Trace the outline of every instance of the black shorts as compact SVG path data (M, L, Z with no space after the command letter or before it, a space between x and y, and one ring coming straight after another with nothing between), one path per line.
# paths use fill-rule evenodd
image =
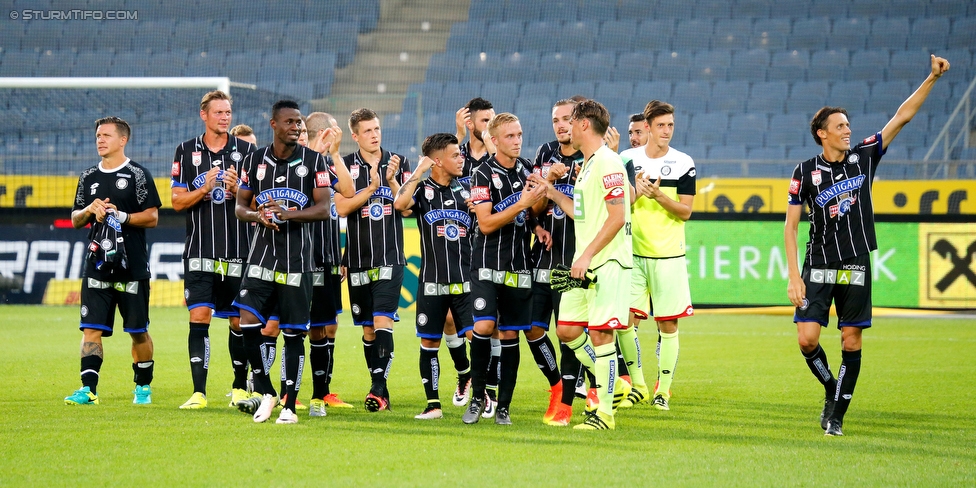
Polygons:
M307 331L309 327L310 319L309 313L312 296L312 272L289 274L284 283L269 281L249 276L244 276L240 291L234 305L255 315L263 324L267 324L268 319L274 317L279 320L279 328Z
M96 280L89 278L83 278L81 292L80 323L80 329L95 329L103 331L102 337L110 337L113 333L116 306L123 318L123 331L127 333L143 333L148 331L149 321L149 304L150 288L149 279L136 281L115 283Z
M341 296L338 300L334 297L336 292L332 277L331 268L320 268L311 274L313 280L312 295L312 299L310 311L310 326L315 327L328 326L337 324L337 313L336 302L341 303Z
M333 296L335 303L336 316L343 312L342 295L342 277L338 267L333 267L330 275L325 278L330 282L333 289Z
M220 318L239 317L239 310L232 305L241 287L243 263L239 262L221 262L195 258L184 261L184 296L188 310L200 307L207 307L214 311L213 316ZM191 260L195 266L202 261L206 264L217 264L219 270L227 269L228 273L224 273L209 271L191 271Z
M467 331L473 329L473 318L471 310L470 289L470 283L460 284L450 284L420 283L417 290L416 311L416 322L417 336L422 338L438 340L442 337L448 309L453 313L458 337L463 337Z
M532 326L532 287L531 272L516 273L483 269L473 270L473 278L471 282L471 296L474 322L485 320L495 321L499 330L529 330ZM479 279L483 277L488 279Z
M404 267L397 265L366 269L349 269L347 278L350 302L354 324L361 326L374 326L373 317L378 316L387 317L399 322L398 312L400 297L400 292L404 275Z
M555 313L558 321L558 312L560 300L562 294L551 289L549 282L549 274L550 270L542 269L535 269L533 275L534 280L532 286L532 326L549 330L553 313Z
M838 317L838 327L858 327L867 328L871 326L872 316L871 270L870 255L863 255L841 261L815 266L804 263L802 277L806 286L806 298L809 304L805 309L795 308L794 322L817 322L823 327L828 326L830 305L834 303Z

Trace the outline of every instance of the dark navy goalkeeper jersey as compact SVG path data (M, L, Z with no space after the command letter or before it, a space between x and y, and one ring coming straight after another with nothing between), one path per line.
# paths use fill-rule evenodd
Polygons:
M550 200L543 214L536 217L539 223L552 236L552 246L550 250L536 239L532 247L532 263L535 268L544 269L554 269L559 263L570 267L575 250L575 241L574 222L560 207ZM554 183L555 189L572 199L574 186L577 176L577 172L583 161L583 155L579 151L569 156L562 155L558 141L553 141L539 147L532 170L544 178L548 176L549 168L556 163L563 163L569 170L565 176Z

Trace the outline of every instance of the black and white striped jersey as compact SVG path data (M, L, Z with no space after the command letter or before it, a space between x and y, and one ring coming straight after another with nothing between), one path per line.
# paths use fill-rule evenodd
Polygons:
M414 203L412 209L417 220L421 240L422 258L420 281L426 283L461 283L469 281L471 248L469 236L473 218L469 212L465 201L470 195L468 187L455 178L445 187L428 177L418 185L413 195Z
M470 186L470 182L471 176L475 168L480 164L488 160L492 156L486 152L480 159L476 159L471 154L470 141L463 144L459 148L464 161L462 171L462 176L458 179L464 184Z
M806 248L806 259L813 265L820 265L867 254L877 249L871 188L877 167L883 154L881 133L878 132L846 152L842 162L827 162L822 154L801 163L795 169L789 187L789 205L807 205L809 209L808 219L810 224L809 239Z
M333 190L330 190L330 200L329 204L330 210L330 218L312 223L313 249L313 255L316 267L330 267L338 263L338 258L342 255L336 252L335 253L332 245L334 240L333 234L339 232L337 225L333 225L332 215L336 215L335 210L334 201L332 195ZM329 156L325 156L329 170L330 186L334 186L337 182L337 178L334 172L334 167Z
M227 144L218 152L212 152L203 141L203 135L187 141L177 146L171 171L172 181L170 186L184 188L190 192L204 186L206 173L213 167L221 168L214 187L204 199L186 211L186 237L183 258L206 258L217 259L246 257L248 253L252 228L249 223L238 220L234 214L236 201L225 189L222 182L223 170L233 167L239 171L244 156L255 149L254 145L228 134Z
M82 210L96 199L107 199L119 210L130 214L161 206L160 200L154 180L148 170L131 160L128 160L116 169L103 169L100 163L87 169L80 175L74 203L73 210ZM144 229L124 224L116 228L124 241L127 255L127 269L97 270L93 260L87 258L83 276L103 281L126 282L150 278L148 247ZM98 234L101 226L109 225L109 221L98 223L93 214L89 222L91 226L88 237L90 241ZM113 242L101 244L102 249L112 249ZM113 224L118 225L118 220L112 219Z
M315 188L329 187L332 181L328 166L323 156L313 150L298 145L289 157L280 160L273 154L272 146L255 150L244 158L240 175L242 189L252 191L258 206L274 199L283 208L294 210L304 209L314 205L313 192ZM253 238L248 259L248 264L279 272L297 273L314 271L315 266L312 249L312 224L286 221L278 224L279 230L273 230L258 224Z
M515 219L489 235L483 234L475 222L474 229L474 240L472 244L471 269L488 268L502 271L525 272L531 269L530 256L530 230L526 224L529 215L527 210L518 214ZM492 213L498 213L515 204L520 198L532 166L528 160L521 158L517 159L513 168L508 169L500 165L495 158L490 158L476 167L472 175L471 196L474 205L489 201L492 206Z
M382 181L379 187L361 208L347 216L346 251L343 257L342 264L352 269L366 269L382 266L405 265L402 216L393 207L395 196L386 180L385 172L389 161L394 154L383 150L378 173ZM349 171L357 192L364 191L370 184L369 167L358 151L342 158ZM408 159L398 154L400 161L395 178L401 185L408 179L411 173Z
M537 216L536 219L543 228L551 234L552 240L551 249L547 250L545 245L537 240L532 244L532 263L534 268L543 269L554 269L559 263L570 267L575 250L575 242L574 221L557 205L553 201L549 201L544 214ZM537 152L532 171L545 178L548 174L549 168L556 163L563 163L569 170L565 176L554 183L554 187L569 198L573 198L573 190L579 169L584 159L582 153L578 151L570 156L564 156L560 151L560 145L556 140L541 146Z

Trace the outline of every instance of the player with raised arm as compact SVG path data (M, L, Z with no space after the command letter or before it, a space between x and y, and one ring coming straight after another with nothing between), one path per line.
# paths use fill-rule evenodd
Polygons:
M461 155L456 138L453 134L439 133L427 137L422 146L423 157L417 169L399 190L395 204L397 211L412 210L417 219L421 242L422 260L417 291L416 329L420 342L420 373L428 403L423 412L417 415L416 419L434 419L443 417L438 391L439 368L438 351L442 335L451 333L463 342L464 333L473 327L470 297L470 244L471 218L465 200L470 197L469 188L458 179L462 176L464 159ZM448 332L445 327L449 309L456 318L461 332ZM467 384L470 377L470 364L454 364L462 376L459 382ZM431 175L421 182L421 176L429 170Z
M518 332L531 330L531 281L530 232L526 225L531 207L545 195L545 185L526 185L527 179L531 172L531 163L521 157L522 129L517 117L509 113L495 115L488 126L492 144L497 148L497 153L476 168L472 176L471 199L477 219L472 247L471 268L474 326L471 343L472 392L470 404L462 419L465 424L477 423L485 409L485 392L491 349L490 336L497 327L501 335L501 377L498 389L498 405L495 416L496 424L511 425L510 407L515 386L520 358Z
M641 320L649 318L652 312L661 338L658 365L658 383L653 395L653 406L660 410L669 410L670 389L678 356L678 318L693 316L687 272L684 224L690 218L696 189L696 171L692 157L669 146L674 132L674 106L658 100L652 100L645 106L644 115L649 137L645 146L630 149L621 153L622 160L632 162L636 175L635 183L637 198L632 207L633 216L634 288L630 317L630 330L635 330ZM630 372L634 387L621 407L643 402L649 391L642 374L637 375L633 367ZM619 339L622 352L629 362L634 353L639 356L636 333L631 336L622 333Z
M229 320L228 348L234 374L230 406L234 407L249 396L247 389L247 363L239 321L239 311L231 305L239 291L250 241L251 225L237 219L234 213L238 179L237 171L245 155L256 149L253 145L227 133L232 117L232 99L227 93L217 90L205 94L201 100L199 114L205 125L204 134L184 142L177 147L171 172L172 201L175 211L186 212L186 236L183 255L185 300L189 313L188 349L193 393L180 409L201 409L207 406L206 388L210 355L209 329L212 316Z
M560 340L566 340L580 361L593 370L596 377L599 405L597 410L573 428L587 430L615 429L613 401L617 372L615 333L628 327L624 320L628 312L626 301L619 299L630 295L633 257L629 204L630 186L621 157L603 143L609 124L609 113L603 105L593 100L586 100L573 106L571 136L572 146L582 152L584 161L574 186L572 199L564 194L540 175L533 175L531 180L547 187L547 196L574 218L575 234L575 250L571 269L554 270L551 287L564 292L560 304L560 317L557 323Z
M312 247L311 222L328 219L329 187L335 183L325 159L319 153L297 144L303 124L298 103L282 99L274 104L270 123L274 136L272 144L246 155L241 168L241 185L238 191L236 213L240 220L260 223L253 240L241 289L234 303L240 310L246 353L253 372L255 387L263 396L239 402L239 409L253 413L254 422L266 422L277 402L277 396L268 373L267 349L260 331L274 310L278 310L279 326L285 338L285 362L287 399L276 423L289 424L296 423L295 406L305 360L304 337L309 328L309 311L312 293L312 274L315 268ZM258 206L252 210L252 198Z
M402 216L393 209L394 199L403 181L410 177L410 164L405 157L382 149L380 120L376 113L364 107L350 114L349 127L359 150L343 157L343 161L351 175L357 193L349 199L341 194L335 194L337 212L340 216L347 217L346 250L341 262L348 267L348 289L354 324L363 327L364 354L371 377L371 387L364 401L365 407L370 413L388 409L390 401L387 380L394 356L393 323L399 320L398 309L405 264Z
M787 293L790 301L796 307L794 316L800 349L811 371L824 387L825 397L820 423L827 436L841 436L844 418L852 398L861 367L862 331L872 325L871 266L870 253L877 249L871 189L878 165L888 146L920 109L937 81L949 68L949 61L931 54L931 72L915 92L904 101L889 122L879 132L851 147L851 129L846 110L840 107L824 107L811 119L810 130L815 142L824 148L822 153L796 166L789 187L789 200L784 237L789 274ZM836 306L842 346L842 361L836 380L831 372L826 355L819 342L821 328L828 326L831 303ZM798 264L798 227L804 205L808 207L809 234L802 271Z
M151 382L153 378L153 342L148 332L149 322L150 271L145 229L156 227L158 220L158 209L161 204L152 176L146 169L125 156L124 149L131 136L131 127L119 117L107 117L95 121L96 148L101 160L80 175L71 217L73 227L79 229L90 224L88 251L86 255L81 291L80 326L82 333L80 370L82 387L64 399L67 405L99 404L97 389L103 357L102 338L113 335L116 306L123 319L123 331L130 334L135 386L133 404L151 404Z

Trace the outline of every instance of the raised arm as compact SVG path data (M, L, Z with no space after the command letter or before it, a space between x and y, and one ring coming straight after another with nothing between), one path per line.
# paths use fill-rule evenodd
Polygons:
M949 62L945 59L934 55L930 55L931 71L927 77L911 96L902 103L895 114L882 130L882 150L886 150L891 141L897 136L905 125L912 120L927 98L935 83L950 67Z

